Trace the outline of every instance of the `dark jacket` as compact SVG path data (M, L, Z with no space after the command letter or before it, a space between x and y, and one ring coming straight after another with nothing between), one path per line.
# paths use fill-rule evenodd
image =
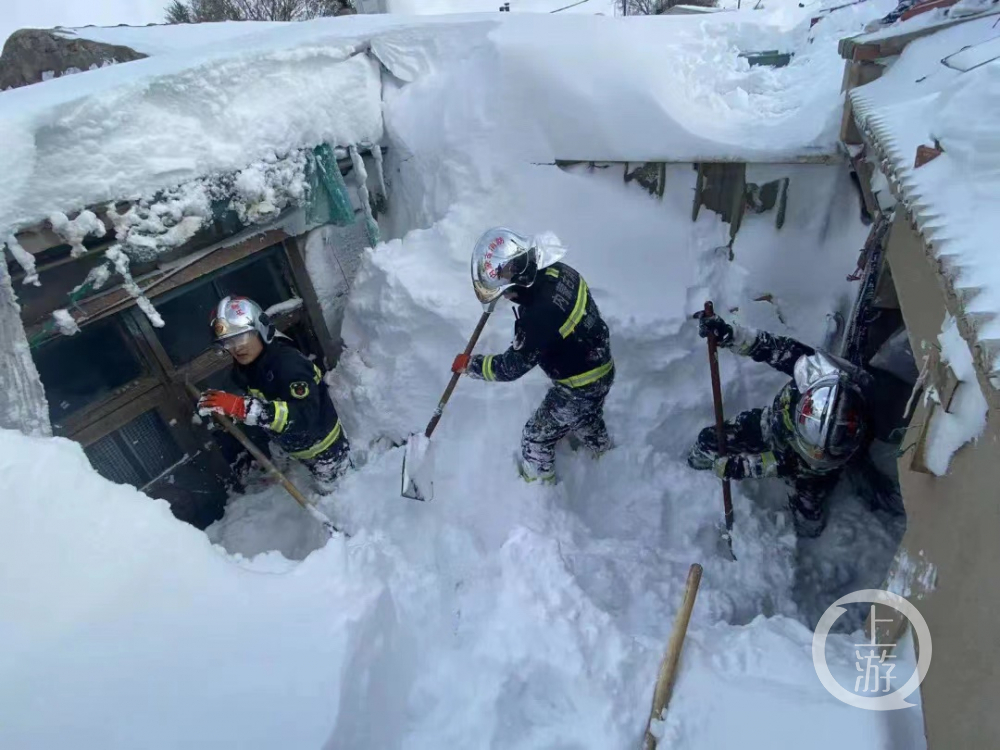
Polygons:
M470 375L488 380L511 381L520 378L537 365L553 380L574 387L582 387L607 375L613 367L608 330L582 276L573 268L562 262L539 271L533 286L517 290L517 317L514 342L504 354L472 357L468 370Z
M758 478L768 476L778 476L783 478L817 476L833 473L837 469L818 470L810 466L794 449L792 443L795 410L801 395L794 379L795 364L803 357L817 354L814 348L789 337L779 336L763 331L751 331L735 326L736 335L728 347L737 353L769 366L793 378L778 393L770 406L764 409L761 418L761 429L766 441L773 447L772 452L758 455L743 456L743 466L736 470L741 476L732 478ZM868 383L867 376L859 369L851 381L863 391Z
M260 356L248 366L236 364L233 371L235 381L263 403L264 413L258 424L268 430L283 449L294 457L302 459L312 458L344 438L337 413L323 378L323 371L291 344L279 338L266 345Z

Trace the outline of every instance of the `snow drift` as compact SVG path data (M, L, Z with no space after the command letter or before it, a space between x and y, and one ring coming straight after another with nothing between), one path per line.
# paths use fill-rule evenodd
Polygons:
M570 64L590 72L588 59L567 48L539 54L536 68L525 67L515 51L535 51L545 29L554 48L594 41L597 27L545 23L536 32L522 19L411 23L371 35L372 50L393 74L383 93L390 208L381 228L390 239L367 253L350 291L343 332L347 350L329 381L359 465L321 505L354 536L321 544L309 518L275 487L232 500L225 519L209 532L234 558L171 519L164 505L95 477L71 444L0 434L0 475L13 502L0 504L0 636L13 647L5 653L0 745L123 747L221 743L237 747L626 748L639 743L656 670L690 562L702 562L705 574L672 713L663 728L673 745L686 750L775 747L775 724L821 748L889 748L883 716L848 710L825 692L813 674L795 558L811 552L795 546L780 486L739 487L735 496L737 565L718 553L719 487L713 475L689 471L682 457L698 429L713 419L704 346L689 315L711 297L729 317L819 343L825 319L852 291L846 282L865 234L842 166L753 166L753 181L790 177L793 197L780 233L771 214L747 216L730 255L728 226L707 210L691 223L691 165L669 165L662 201L623 181L620 169L563 169L530 161L559 142L544 96L603 114L614 92L569 79ZM434 438L436 450L435 501L418 504L398 496L402 449L390 445L424 426L480 311L468 281L468 251L485 226L498 224L560 236L609 324L618 377L606 408L616 447L598 461L559 448L556 487L525 486L512 462L522 426L547 387L537 371L514 385L461 381ZM837 506L828 535L842 557L827 561L809 595L818 601L864 577L856 567L871 519L854 500ZM726 407L733 412L769 400L784 378L754 363L723 357ZM499 351L511 341L513 317L498 309L482 337L479 351ZM643 41L661 18L608 29L607 60L623 56L630 29ZM730 719L707 709L720 690L742 706ZM756 71L780 108L786 74ZM309 262L318 288L339 289L322 262ZM629 133L606 127L598 134L624 153ZM831 638L830 652L850 660L853 638ZM753 40L753 30L735 16L727 31ZM497 91L519 92L518 109L507 110ZM582 129L567 126L565 144L586 144ZM806 29L789 31L788 43L805 44ZM273 552L247 560L239 556L278 548L298 565ZM738 66L735 42L726 48L726 65ZM821 84L836 96L834 78L824 69ZM323 252L319 234L309 255Z

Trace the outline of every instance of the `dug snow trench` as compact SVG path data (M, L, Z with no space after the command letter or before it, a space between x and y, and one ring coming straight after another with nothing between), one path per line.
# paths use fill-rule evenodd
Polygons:
M676 748L787 747L808 732L815 747L891 747L879 718L838 705L817 683L809 656L810 624L841 593L880 584L894 547L892 533L843 490L822 540L796 547L779 483L736 488L736 565L719 554L720 488L713 476L688 470L683 456L698 430L713 420L705 348L690 317L708 297L739 321L819 343L826 327L826 313L845 308L854 289L846 281L866 234L843 166L751 167L748 181L791 176L792 194L784 229L776 230L773 213L747 217L728 258L728 226L706 209L693 224L690 215L695 173L688 164L668 167L662 201L622 181L620 168L568 170L528 162L530 133L491 117L488 50L455 67L442 66L386 94L387 172L395 202L383 223L400 237L369 251L352 286L343 332L346 351L328 383L362 464L321 504L354 535L347 545L350 559L385 587L385 616L367 636L345 683L331 747L632 747L641 730L658 661L691 561L705 565L705 578L692 625L695 655L686 662L665 734ZM555 488L524 485L513 467L521 429L548 384L538 371L512 385L461 381L436 434L435 499L422 504L398 496L402 449L368 448L422 429L480 312L468 278L469 250L484 228L498 223L529 232L554 231L570 249L566 259L583 273L610 327L618 375L606 409L616 448L598 461L560 447ZM273 488L235 500L210 535L232 552L254 553L290 539L282 553L300 559L318 542L297 508ZM768 402L785 378L762 365L723 356L726 406L732 412ZM733 700L743 700L743 719L721 724L699 703L734 678ZM512 338L513 314L501 307L488 324L477 351L502 352ZM773 671L749 655L771 650L782 657ZM789 722L786 711L802 709L802 718ZM756 697L762 679L774 689Z
M0 746L158 747L201 746L327 748L632 748L641 739L656 671L690 563L701 562L705 573L661 746L690 750L808 746L822 750L900 747L881 713L852 710L827 694L812 671L809 621L841 592L879 584L889 532L846 493L835 502L830 527L818 543L796 547L778 484L736 487L736 564L719 555L720 490L713 475L689 471L682 457L699 429L713 420L705 348L690 317L709 298L732 319L819 343L828 313L844 307L854 289L846 282L866 233L843 166L751 167L748 179L792 178L792 196L783 230L775 229L773 213L747 217L729 258L727 225L706 209L690 221L695 172L686 164L668 167L664 197L658 201L615 170L564 169L532 162L545 148L529 117L505 118L496 46L464 29L438 38L423 32L372 42L392 51L400 81L385 80L384 109L391 208L381 228L392 239L367 252L350 290L343 330L346 352L328 380L359 464L320 505L353 536L325 542L312 520L275 486L232 499L224 519L204 534L171 520L165 505L97 477L73 443L0 433L0 470L10 491L0 509ZM570 249L565 261L582 271L610 328L618 378L606 405L615 448L598 461L560 447L555 487L525 486L513 468L521 427L546 391L538 371L511 385L462 380L436 433L435 499L423 504L399 497L402 449L387 447L424 426L481 311L468 281L469 248L486 226L504 223L525 232L554 231ZM726 406L731 413L769 401L785 377L726 354L721 360ZM514 316L500 308L480 340L479 351L501 351L510 341ZM854 636L833 636L828 645L832 670L851 685ZM317 288L337 289L336 280L317 279ZM825 77L834 98L840 74ZM774 79L752 73L765 92Z

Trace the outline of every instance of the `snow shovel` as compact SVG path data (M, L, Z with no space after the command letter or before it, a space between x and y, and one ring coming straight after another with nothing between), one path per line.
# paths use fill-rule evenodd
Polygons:
M298 489L246 435L234 422L225 415L213 414L214 419L248 451L253 457L266 471L277 479L291 496L324 527L330 536L340 531L326 515L312 504L305 497ZM190 394L197 400L201 398L201 392L188 381L185 385Z
M454 373L440 400L432 417L423 433L411 435L408 440L403 462L401 481L401 495L407 498L423 501L433 499L433 468L434 462L430 439L442 416L444 408L448 402L462 374ZM465 356L471 355L490 315L494 309L497 302L493 301L483 313L464 351Z
M718 354L717 343L714 335L708 335L707 340L716 423L717 451L720 458L727 455L721 387L721 383L718 364ZM732 548L732 532L734 521L730 482L729 478L723 478L723 497L725 520L725 531L722 536L728 547L729 553L735 562L736 558ZM714 309L712 301L705 301L703 316L708 317L714 316Z

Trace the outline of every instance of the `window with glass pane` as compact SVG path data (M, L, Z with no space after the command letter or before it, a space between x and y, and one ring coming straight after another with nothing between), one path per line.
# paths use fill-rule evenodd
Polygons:
M61 419L104 397L143 374L144 368L136 353L128 344L119 322L114 317L83 327L80 333L70 336L59 336L43 344L32 352L48 401L52 422L58 424Z
M85 452L95 470L110 481L140 488L153 480L179 461L183 455L160 416L154 409L143 414L85 448Z
M265 251L247 262L224 269L171 295L154 301L166 325L156 330L156 334L174 364L179 366L191 361L213 345L213 337L209 323L215 307L220 299L228 295L249 297L265 309L290 297L291 293L282 275L282 258L279 245L272 250Z

